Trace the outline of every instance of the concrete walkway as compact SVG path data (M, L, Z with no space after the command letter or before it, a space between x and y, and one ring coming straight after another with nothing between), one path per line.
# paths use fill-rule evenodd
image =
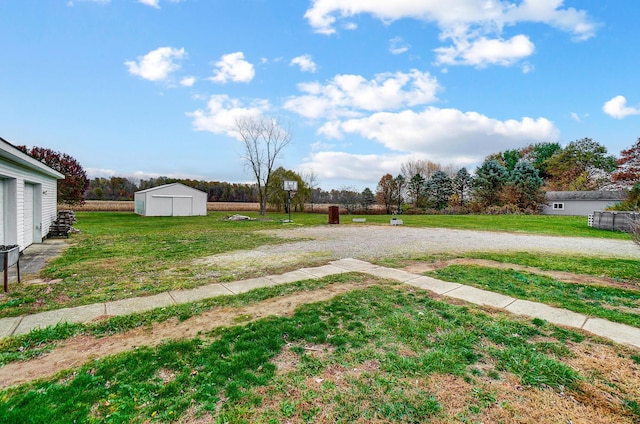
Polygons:
M449 297L463 300L474 304L490 306L503 309L514 314L543 319L557 325L583 329L596 335L640 349L640 328L611 322L600 318L590 318L584 315L534 302L522 300L460 284L448 282L395 269L377 266L365 261L347 258L331 262L329 265L311 268L305 268L283 274L226 283L215 283L189 290L173 291L151 296L126 299L103 303L56 310L26 316L0 319L0 338L27 333L36 328L42 328L63 322L76 323L90 322L100 316L117 316L150 310L155 308L190 302L222 295L232 295L246 292L259 287L266 287L308 279L317 279L327 276L355 271L386 279L393 280Z

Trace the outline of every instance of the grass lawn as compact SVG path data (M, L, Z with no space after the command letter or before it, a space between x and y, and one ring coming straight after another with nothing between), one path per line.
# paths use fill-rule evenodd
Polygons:
M633 351L588 340L582 334L553 327L539 320L527 321L498 313L487 313L475 307L457 306L433 298L427 293L402 286L381 284L301 307L290 317L267 317L244 325L221 328L192 339L167 341L156 347L141 346L128 352L94 360L56 377L0 391L0 415L5 423L44 422L218 422L239 423L322 422L400 422L544 422L548 420L633 423L640 418L640 382L630 376L639 369L640 359ZM610 355L614 370L606 370L601 354Z
M402 215L403 225L407 226L492 231L499 231L536 234L575 237L591 237L630 240L628 233L610 231L588 227L587 217L573 216L526 215ZM389 224L390 215L373 215L366 217L368 223ZM340 222L351 223L351 218L356 216L342 216Z
M53 309L114 300L194 287L215 281L229 281L256 276L256 270L249 267L242 273L228 271L221 267L212 267L197 263L196 259L227 252L281 243L284 240L263 234L259 230L289 228L308 225L326 225L328 216L321 214L292 214L294 223L284 224L280 221L289 218L286 214L270 214L267 219L238 222L223 220L230 212L211 213L204 217L142 217L132 213L114 212L79 212L77 227L83 233L72 235L70 247L44 270L43 276L55 284L27 285L13 285L8 295L0 298L0 318ZM437 227L519 232L568 236L581 236L629 239L627 234L588 228L585 219L578 217L510 215L485 216L477 215L453 216L430 216L412 215L402 217L406 225L421 227ZM287 266L308 266L326 263L326 258L305 256L293 265L271 263L262 272L278 273L288 270ZM374 215L366 217L368 224L388 225L390 216ZM351 225L351 216L343 216L342 224ZM255 218L260 218L254 213L243 213Z
M103 338L106 345L132 332L152 334L157 325L176 326L211 312L230 314L249 306L261 312L255 316L239 314L227 325L189 337L170 338L157 345L138 345L121 353L93 359L87 363L45 379L0 390L0 415L2 423L47 422L178 422L281 423L388 422L415 423L543 422L640 423L640 352L551 325L444 299L424 291L356 274L342 275L259 289L240 295L215 298L86 324L64 324L0 340L0 365L35 358L75 339ZM213 274L205 267L194 266L194 260L211 255L284 242L258 230L326 224L327 215L293 214L294 224L280 223L287 215L271 215L272 220L233 222L222 220L227 213L210 213L208 217L146 218L127 213L90 213L77 213L80 233L71 237L71 246L43 272L43 276L60 280L56 284L12 286L12 292L0 300L0 317L191 287L221 279L251 277L251 268L242 275ZM450 266L437 271L438 278L460 281L523 298L529 298L640 327L638 291L564 283L532 273L483 267ZM404 225L523 232L553 235L628 239L628 235L587 228L584 218L528 216L403 216ZM603 277L632 284L639 282L640 261L590 257L472 252L463 256ZM306 293L310 301L287 314L269 314L268 303ZM390 258L380 264L396 266L454 258L450 254L436 257ZM332 290L343 286L345 293L318 302L314 297L320 290ZM367 223L388 225L389 216L367 216ZM323 263L321 259L307 257L301 267ZM287 266L274 264L274 270L285 271ZM341 217L343 224L351 225L351 217ZM367 281L368 287L352 288Z
M552 278L521 271L497 269L477 266L466 266L453 265L437 271L427 273L427 275L446 281L456 282L511 296L515 298L534 301L584 314L588 316L598 317L640 328L640 290L631 290L612 287L559 282Z

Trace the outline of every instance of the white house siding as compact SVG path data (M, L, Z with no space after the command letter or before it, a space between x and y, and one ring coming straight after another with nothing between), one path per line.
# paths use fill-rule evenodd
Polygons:
M2 224L0 228L0 244L19 244L21 252L34 242L40 242L48 233L52 222L56 219L57 211L57 178L63 178L63 175L45 166L36 160L25 155L3 140L0 140L0 178L2 182L2 196L0 196L0 208L2 212ZM33 218L25 217L25 190L30 191L33 207ZM15 155L16 161L12 161L12 155ZM25 223L30 227L26 228Z
M620 202L626 197L626 193L617 191L607 192L583 191L585 192L548 192L546 196L546 205L543 207L542 214L553 215L587 216L595 211L603 210Z

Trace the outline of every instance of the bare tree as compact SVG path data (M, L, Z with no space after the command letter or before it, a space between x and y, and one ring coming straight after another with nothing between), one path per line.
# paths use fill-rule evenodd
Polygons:
M289 128L283 128L277 119L254 116L243 116L236 119L234 130L244 145L244 158L247 167L253 174L258 186L258 198L260 206L260 215L265 215L268 195L271 188L269 183L276 159L280 157L282 149L290 143L291 137Z
M302 174L302 178L306 186L309 190L309 201L311 205L311 212L313 212L314 203L315 199L315 191L318 186L318 176L316 172L313 168L309 168L304 170Z

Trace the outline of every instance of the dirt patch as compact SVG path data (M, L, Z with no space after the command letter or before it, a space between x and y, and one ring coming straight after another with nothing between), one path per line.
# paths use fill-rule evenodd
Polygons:
M640 285L628 282L623 282L615 280L611 278L557 271L544 270L539 268L499 262L490 260L478 259L457 258L452 260L438 261L426 263L422 262L416 262L404 267L403 270L416 274L420 274L445 268L452 265L470 265L503 269L509 269L543 275L559 281L578 284L585 284L606 286L625 289L636 290L640 289Z
M241 318L244 324L268 316L287 316L292 314L296 308L304 304L326 300L343 293L377 284L376 280L366 280L346 285L333 285L320 290L303 292L288 296L268 300L245 307L237 308L232 307L216 309L191 318L181 322L176 319L103 338L98 338L91 336L80 336L69 339L46 355L27 361L10 363L0 369L0 390L18 384L52 376L63 370L80 366L87 361L130 350L140 346L156 346L165 340L173 340L194 338L199 334L220 327L236 325Z

